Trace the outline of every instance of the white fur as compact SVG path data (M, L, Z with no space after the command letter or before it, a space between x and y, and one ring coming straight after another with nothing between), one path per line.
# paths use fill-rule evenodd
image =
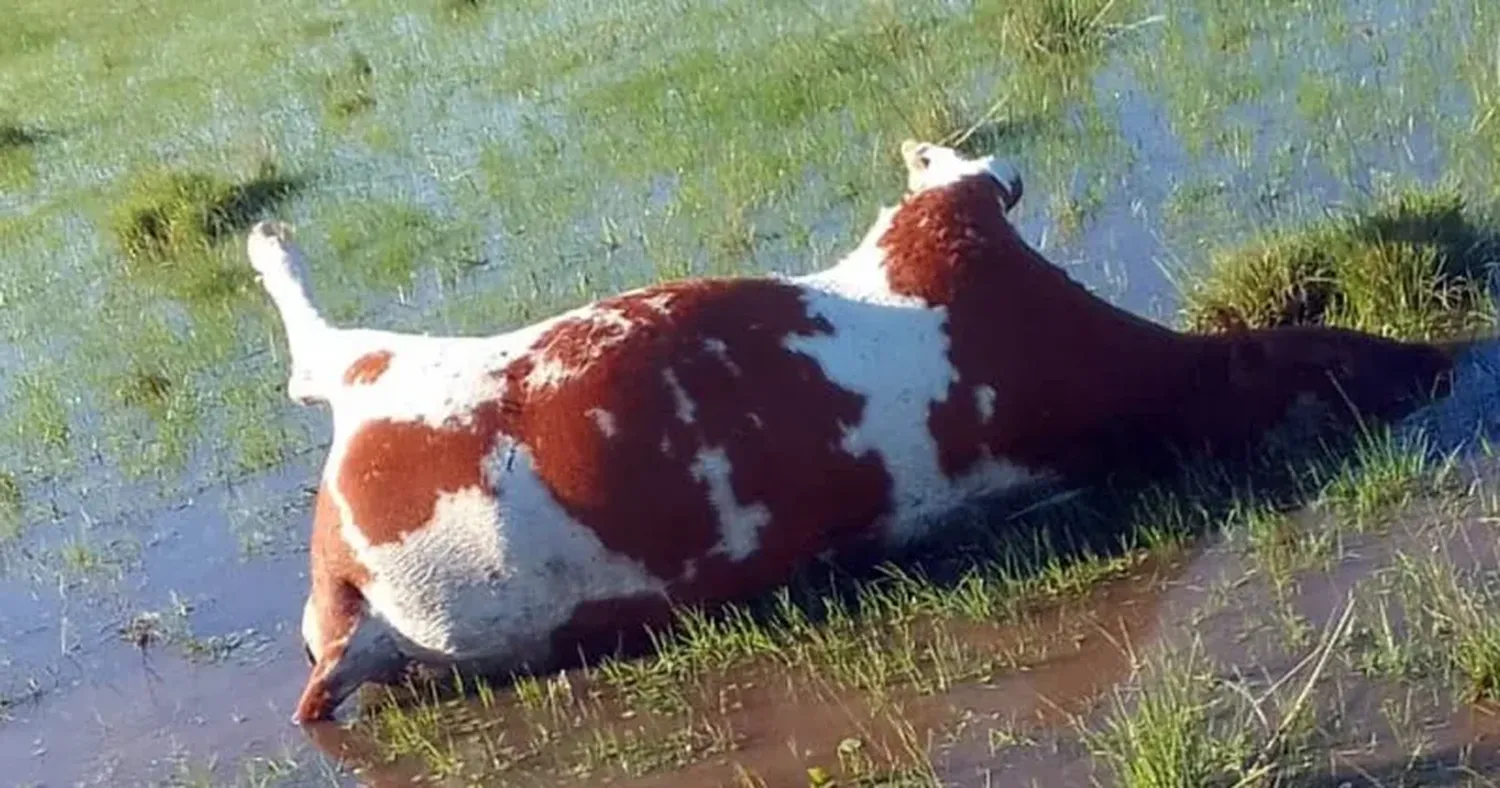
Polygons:
M595 423L603 435L607 438L612 437L617 433L618 429L613 416L610 412L597 408L593 408L587 411L585 415L589 416Z
M760 531L771 522L771 513L763 503L740 504L731 486L732 467L724 450L717 448L700 451L692 467L693 475L709 487L709 499L717 515L720 539L709 554L724 554L734 561L742 561L754 554L760 544Z
M830 269L790 280L806 288L809 310L834 326L833 335L790 336L785 345L814 358L831 381L866 398L864 421L846 430L842 446L853 455L872 450L879 454L892 478L894 511L886 524L887 540L898 545L922 536L964 496L996 494L1048 479L1051 474L992 459L961 480L951 481L939 467L936 443L926 424L931 404L946 401L949 386L960 379L948 359L947 310L890 292L885 273L885 254L877 244L895 213L886 210L858 248Z
M610 553L591 530L576 522L563 510L537 476L527 448L512 444L499 447L488 463L504 494L497 499L476 490L446 496L429 524L398 543L357 551L376 579L364 590L371 607L420 650L416 656L430 659L485 660L501 656L508 667L550 658L548 635L568 621L580 603L623 596L666 592L664 583L650 575L638 562ZM526 523L526 528L504 526L509 523Z
M695 421L696 407L688 395L674 371L669 368L662 372L663 378L673 397L676 418L684 424L692 425Z
M902 153L908 165L908 190L914 192L946 186L973 175L987 175L1008 189L1014 189L1020 182L1019 170L1010 162L989 155L973 159L966 158L953 148L927 143L908 141L902 145Z
M997 396L996 390L988 385L975 386L974 393L976 406L981 418L981 423L987 424L994 419Z
M706 351L713 355L723 363L733 377L741 376L741 370L730 358L728 352L728 345L721 339L710 337L702 341Z

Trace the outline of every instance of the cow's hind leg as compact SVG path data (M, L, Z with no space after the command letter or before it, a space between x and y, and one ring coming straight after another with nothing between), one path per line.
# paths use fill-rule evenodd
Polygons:
M364 679L357 669L361 661L355 637L365 616L364 601L358 590L344 581L318 582L315 578L313 591L304 614L304 647L312 663L312 669L297 706L293 720L299 724L330 718L338 706Z

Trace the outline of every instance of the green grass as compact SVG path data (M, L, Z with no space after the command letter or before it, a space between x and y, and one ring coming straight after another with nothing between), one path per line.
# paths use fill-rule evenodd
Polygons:
M254 630L248 630L205 636L193 632L191 621L193 606L173 592L171 596L171 604L162 610L137 611L118 628L117 633L121 640L143 651L161 647L176 648L186 660L202 663L225 661L245 646L254 644L263 645L263 639Z
M25 500L23 487L17 475L9 471L0 471L0 545L19 534Z
M1443 486L1450 478L1452 461L1434 463L1428 445L1420 438L1404 440L1388 429L1360 431L1351 455L1341 463L1324 489L1322 501L1343 522L1359 528L1369 527L1394 514L1406 511L1423 495Z
M6 415L15 440L33 447L47 468L56 469L67 464L73 431L63 381L54 373L31 373L14 378L9 411Z
M1220 715L1223 698L1216 699L1210 682L1192 662L1182 665L1167 665L1153 681L1128 694L1118 692L1113 699L1113 711L1102 731L1093 733L1093 750L1113 771L1121 788L1172 788L1228 784L1228 778L1248 759L1251 746L1245 731L1225 727Z
M1177 5L1139 0L983 0L967 5L875 2L572 4L359 0L326 9L168 0L150 9L82 2L64 23L40 0L22 0L0 27L0 341L19 351L5 378L0 513L44 505L50 485L89 491L87 518L134 523L152 514L134 483L151 477L185 490L271 471L318 441L285 404L281 341L243 262L240 235L254 217L275 213L298 222L319 291L336 317L418 330L499 331L625 287L690 274L809 270L844 251L901 186L894 142L905 136L940 138L973 128L964 149L1016 158L1028 183L1019 217L1052 258L1097 285L1100 265L1127 285L1153 254L1213 263L1190 290L1185 322L1198 328L1318 321L1416 338L1489 328L1494 306L1476 290L1494 253L1493 204L1500 194L1494 7L1472 0L1426 9L1395 0L1405 28L1366 35L1345 8L1301 0L1195 0ZM806 693L851 694L876 705L936 699L1049 658L1043 645L994 647L983 641L1047 610L1087 608L1094 592L1227 533L1252 585L1267 579L1275 597L1261 613L1287 649L1314 645L1318 628L1297 597L1432 495L1448 495L1445 466L1377 432L1332 457L1274 461L1289 490L1254 479L1210 480L1074 502L936 550L850 579L814 575L779 594L713 616L689 610L650 656L474 692L523 727L500 732L437 697L376 709L366 721L393 752L455 777L496 770L639 774L734 755L736 728L716 715L718 682L758 669L792 677ZM1401 601L1361 609L1358 663L1372 680L1444 674L1475 698L1493 696L1491 602L1466 573L1461 582L1413 581ZM1242 728L1266 740L1265 726L1194 672L1173 686L1131 688L1110 746L1134 784L1246 773L1232 758ZM817 754L814 764L844 784L936 784L927 740L880 754L872 736L850 731L864 747ZM61 543L35 528L65 570L119 569L114 540L99 532ZM1444 611L1416 623L1453 654L1435 662L1410 648L1399 606ZM183 649L214 659L238 641L185 636ZM1432 167L1447 174L1438 186L1387 188L1377 172L1423 181ZM1207 744L1183 726L1194 720L1225 736ZM642 732L646 714L668 719L661 731ZM1354 206L1326 219L1329 202Z
M0 190L19 189L29 186L35 181L36 169L34 148L49 139L50 135L37 129L18 124L0 121Z
M212 174L166 170L150 170L133 177L125 195L115 210L112 226L123 253L132 263L145 264L203 249L226 239L237 239L254 220L295 192L302 182L299 178L283 174L274 160L267 158L257 162L255 173L237 184Z
M358 50L351 53L344 68L327 74L323 81L325 113L336 122L346 123L355 116L364 114L376 107L375 86L375 69L366 55Z
M1122 7L1129 7L1114 0L1039 0L1015 5L1015 12L1010 16L1007 30L1023 44L1023 51L1028 58L1046 60L1056 58L1065 58L1094 53L1103 47L1112 28L1110 23L1116 19Z
M1303 653L1300 660L1282 675L1256 676L1227 670L1204 657L1197 636L1186 648L1172 649L1149 661L1126 686L1114 690L1103 724L1082 728L1082 738L1125 788L1163 788L1192 785L1276 785L1297 779L1316 764L1330 730L1319 719L1317 688L1346 644L1356 609L1351 595L1341 611L1330 617L1321 636L1293 648Z
M1468 207L1462 194L1451 186L1432 189L1409 188L1382 196L1370 208L1294 230L1274 231L1242 248L1213 254L1207 267L1187 282L1184 291L1184 322L1192 330L1221 330L1238 326L1255 328L1297 324L1324 324L1357 329L1392 337L1430 339L1468 333L1491 326L1495 317L1494 303L1485 291L1491 266L1500 260L1500 236Z
M1405 611L1415 637L1433 644L1427 658L1444 666L1454 675L1459 697L1465 703L1500 700L1500 576L1492 569L1478 571L1458 568L1451 557L1440 553L1431 552L1419 557L1402 556L1401 565Z
M1333 558L1333 534L1307 528L1306 523L1297 521L1291 513L1262 502L1249 504L1232 514L1226 528L1231 534L1243 534L1258 563L1270 579L1279 596L1290 591L1295 576L1298 572L1329 567Z

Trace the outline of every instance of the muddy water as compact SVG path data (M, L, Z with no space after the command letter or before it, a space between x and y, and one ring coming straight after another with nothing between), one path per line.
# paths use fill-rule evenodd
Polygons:
M1102 584L1085 598L1039 607L1017 625L998 629L971 625L957 629L970 642L1023 657L1016 668L929 695L900 690L876 697L763 664L709 679L692 713L725 733L719 747L685 743L679 766L642 767L641 755L580 762L574 740L597 730L653 742L681 735L682 718L640 716L586 675L571 674L571 696L603 696L585 715L592 722L571 731L564 721L548 748L528 756L493 756L494 748L535 738L531 715L512 701L486 707L471 699L448 706L450 729L473 768L439 784L681 786L803 785L814 768L844 779L928 762L918 773L952 786L1109 784L1111 776L1080 731L1105 729L1121 688L1138 686L1150 664L1192 646L1201 666L1258 694L1278 683L1296 691L1309 654L1351 597L1363 616L1385 597L1381 581L1398 561L1442 553L1463 571L1500 569L1500 548L1492 522L1472 514L1462 518L1423 507L1381 534L1344 534L1335 566L1298 572L1293 587L1277 589L1243 545L1227 540L1142 564L1126 578ZM1500 778L1500 708L1456 703L1452 687L1439 681L1366 676L1353 662L1366 631L1357 626L1310 694L1316 750L1302 785L1401 784ZM420 757L388 762L373 738L356 729L327 725L312 732L321 751L349 766L366 785L403 786L427 771ZM1398 639L1412 636L1397 610L1392 619ZM1297 527L1315 531L1329 524L1305 515ZM1288 635L1285 613L1295 617L1302 634Z
M633 769L606 761L597 768L582 770L573 758L550 762L546 756L488 771L479 768L482 781L498 785L590 784L593 779L626 786L681 786L736 785L746 773L770 786L805 784L811 767L837 772L841 745L846 757L866 757L873 763L898 760L924 744L927 731L942 732L950 741L938 749L955 774L966 770L973 743L948 732L959 719L982 734L994 723L1018 737L1059 725L1089 707L1100 691L1131 676L1133 645L1148 649L1157 641L1172 595L1193 563L1190 555L1171 562L1146 561L1129 578L1105 584L1085 600L1036 610L1019 626L1003 629L971 625L958 630L966 641L1002 653L1030 655L1019 669L955 687L938 695L876 698L772 665L749 665L729 676L712 677L700 693L715 701L714 707L694 709L730 734L724 753L707 753L681 767L633 777ZM402 785L424 770L417 758L386 764L374 739L347 728L327 724L312 731L312 739L326 754L351 764L361 781L373 785ZM512 702L488 708L473 700L458 705L455 730L481 730L488 741L524 741L533 734L524 721L532 716ZM628 731L645 742L669 737L681 728L679 718L620 723L638 716L616 698L608 698L586 712L601 730ZM570 698L609 692L597 681L577 672L569 674Z
M333 781L314 744L335 752L360 743L326 727L311 739L285 722L306 672L294 633L305 583L306 484L314 476L327 429L320 412L291 416L294 450L313 449L272 473L210 473L215 458L202 455L163 490L119 481L119 471L95 451L45 472L29 491L31 527L19 543L0 548L0 783L132 784L165 779L218 758L220 779L233 781L239 759L290 753L299 763L288 783ZM1321 25L1347 32L1324 41L1304 8L1271 24L1296 45L1262 53L1261 92L1208 125L1247 133L1246 155L1192 153L1177 120L1183 99L1162 86L1180 79L1151 75L1177 57L1194 63L1221 62L1200 47L1174 57L1164 43L1173 31L1196 30L1201 14L1157 7L1140 21L1141 54L1115 56L1092 75L1093 97L1125 144L1104 173L1101 201L1076 233L1061 232L1057 197L1081 191L1093 162L1055 183L1031 179L1019 219L1024 233L1087 284L1134 311L1165 319L1176 306L1162 263L1197 260L1205 244L1227 243L1263 224L1296 221L1367 190L1384 172L1428 182L1451 165L1439 137L1475 122L1462 84L1406 72L1415 58L1434 74L1449 74L1455 46L1467 46L1465 13L1450 7L1439 31L1409 29L1421 9L1400 0L1346 3L1347 19ZM1207 602L1215 585L1253 571L1232 554L1207 546L1177 564L1113 585L1017 633L984 633L999 649L1027 637L1049 643L1048 654L1018 670L935 697L902 698L902 717L919 731L942 731L932 755L941 776L961 784L1079 784L1094 776L1085 748L1068 733L1070 719L1093 712L1100 692L1130 679L1132 659L1178 641L1183 617ZM418 163L357 148L313 151L316 119L288 110L279 133L284 151L340 172L326 188L339 200L390 199L448 211L453 200L433 171L472 170L480 141L515 133L517 105L463 101L437 114L444 85L419 86L405 103L382 96L383 119L430 157ZM866 751L900 751L902 736L863 700L823 689L789 688L770 675L737 694L741 708L728 716L735 746L671 776L643 775L635 785L699 785L731 780L737 762L775 785L802 780L809 766L829 766L839 743L858 733ZM1346 589L1396 546L1375 541L1326 577L1306 576L1295 604L1314 629L1338 606ZM1300 116L1296 96L1305 73L1369 86L1369 104L1343 108L1336 119ZM1252 652L1284 668L1298 656L1279 653L1263 620L1250 640L1227 615L1200 628L1212 655L1231 660ZM1491 717L1465 710L1431 733L1437 753L1493 738ZM1330 128L1360 138L1356 165L1320 161L1307 142L1330 137ZM433 293L422 290L415 299L371 315L394 325L425 328ZM40 338L27 347L0 341L0 381L55 348ZM70 214L64 258L92 255L100 243ZM868 215L824 221L827 237L852 244ZM158 614L160 631L141 642L120 632L143 614ZM1209 195L1183 217L1169 217L1168 203L1204 186ZM997 727L1051 746L993 746L988 731ZM1350 761L1377 774L1396 756L1378 748ZM365 774L398 785L414 775L410 763ZM1242 585L1252 614L1270 609L1268 590ZM1458 433L1470 414L1492 410L1480 396L1459 417L1441 416ZM254 373L282 368L264 357L235 361ZM1371 689L1357 706L1376 710L1387 697ZM207 137L228 138L236 123L223 119ZM503 258L503 243L491 239L485 257ZM372 50L400 43L380 38L362 43ZM95 414L84 414L79 432L98 426ZM307 204L292 205L299 217L316 215ZM16 465L47 464L28 454ZM797 262L772 257L768 268ZM494 230L478 213L466 218ZM955 719L973 720L955 734Z
M12 573L5 582L0 617L0 649L10 698L0 725L0 762L6 765L5 784L134 784L149 777L165 778L190 764L201 767L212 757L271 756L303 749L303 734L288 721L306 671L294 631L305 588L305 555L285 545L279 554L243 561L229 513L252 517L298 516L301 480L315 470L305 463L238 489L206 489L184 504L145 513L129 532L140 540L117 536L117 546L98 559L103 565L49 585ZM142 614L159 616L155 624L129 630ZM245 496L257 500L245 515Z

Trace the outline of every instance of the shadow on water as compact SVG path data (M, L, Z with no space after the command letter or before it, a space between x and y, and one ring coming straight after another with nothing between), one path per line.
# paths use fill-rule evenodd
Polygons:
M16 149L27 148L47 143L62 137L62 133L39 127L7 123L0 123L0 152Z

